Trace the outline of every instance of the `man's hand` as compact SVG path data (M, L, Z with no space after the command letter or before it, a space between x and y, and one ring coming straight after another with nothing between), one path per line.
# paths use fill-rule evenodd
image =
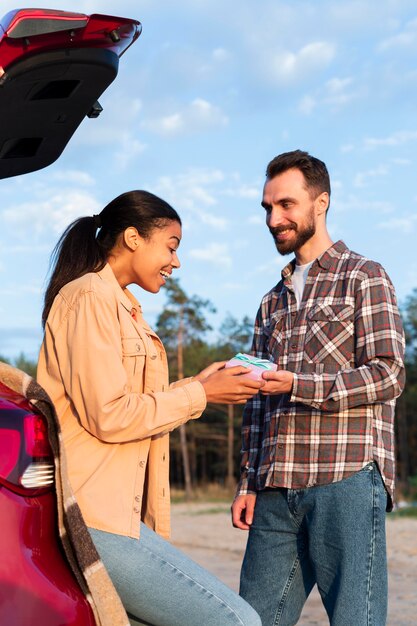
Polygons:
M280 370L273 372L274 371L263 372L262 377L266 384L259 391L264 395L277 395L291 392L293 387L294 375L293 373L285 370Z
M256 500L256 495L252 494L238 495L234 501L231 508L232 514L232 522L234 527L244 530L249 530L253 520L253 517Z

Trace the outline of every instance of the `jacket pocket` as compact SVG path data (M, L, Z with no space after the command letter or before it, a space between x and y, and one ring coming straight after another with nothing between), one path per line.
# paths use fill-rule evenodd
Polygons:
M140 337L122 337L122 352L123 364L126 371L128 382L128 392L143 392L143 382L145 365L146 351L145 346Z

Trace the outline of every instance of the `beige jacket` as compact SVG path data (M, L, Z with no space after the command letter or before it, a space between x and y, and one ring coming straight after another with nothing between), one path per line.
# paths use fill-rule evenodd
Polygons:
M169 463L169 447L168 432L191 419L198 418L206 407L205 392L200 382L187 379L169 386L167 359L162 343L142 317L140 305L129 291L120 287L110 266L106 265L102 271L85 275L66 285L55 299L48 318L38 364L38 380L53 400L61 425L70 481L87 525L94 528L132 537L139 537L140 520L166 538L170 531Z

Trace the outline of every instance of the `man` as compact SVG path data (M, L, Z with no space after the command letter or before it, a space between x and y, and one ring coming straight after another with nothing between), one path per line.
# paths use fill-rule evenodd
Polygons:
M385 511L392 509L394 482L394 406L404 384L404 336L393 287L382 266L349 250L341 240L333 244L325 225L330 196L330 181L325 163L300 150L276 156L267 167L262 204L269 230L281 255L295 253L295 258L282 270L282 279L263 299L257 315L253 343L254 356L275 361L278 371L263 373L266 384L244 409L241 478L232 509L233 525L250 531L241 574L241 595L259 612L263 626L288 626L296 624L311 589L316 583L332 626L383 626L386 622L387 598L387 576L385 534Z

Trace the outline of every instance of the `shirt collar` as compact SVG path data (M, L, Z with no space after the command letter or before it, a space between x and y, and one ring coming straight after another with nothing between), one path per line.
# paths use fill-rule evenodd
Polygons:
M347 247L342 240L339 240L319 256L316 260L318 266L328 271L336 267L341 256L347 249ZM281 274L284 281L290 277L293 274L295 266L295 259L292 259L283 269ZM315 267L316 263L313 263L311 270Z

